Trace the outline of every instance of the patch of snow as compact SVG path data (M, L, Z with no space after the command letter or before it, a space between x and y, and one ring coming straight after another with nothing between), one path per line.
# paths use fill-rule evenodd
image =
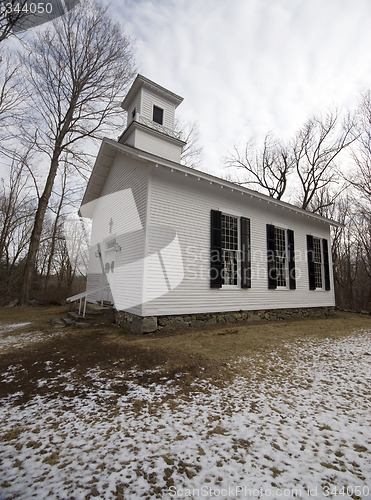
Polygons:
M137 381L138 372L114 373L110 379L105 372L97 368L87 371L91 383L84 398L60 396L53 400L38 396L20 406L14 403L14 397L5 398L1 404L2 440L0 447L0 499L99 498L110 500L122 497L131 499L199 497L232 498L338 498L340 489L344 487L342 498L350 498L355 491L360 492L359 498L371 498L370 485L371 472L370 399L371 376L370 367L371 336L369 331L349 337L284 343L285 355L280 350L238 358L239 372L246 370L246 376L238 376L229 387L222 389L203 379L194 380L190 393L180 392L175 379L159 384L141 383ZM73 371L61 375L74 387ZM125 385L127 392L118 395L113 386Z
M8 324L0 323L0 352L4 351L10 348L21 348L27 346L27 344L31 344L44 341L47 337L48 339L62 334L58 331L45 333L40 331L25 332L21 331L15 331L32 324L29 322L24 322L20 323Z
M24 323L5 324L0 323L0 332L7 332L12 331L31 324L30 322L22 322Z

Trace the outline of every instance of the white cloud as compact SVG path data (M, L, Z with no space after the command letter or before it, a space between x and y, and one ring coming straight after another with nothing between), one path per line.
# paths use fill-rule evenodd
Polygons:
M198 120L205 153L205 167L216 172L228 150L234 143L255 135L262 135L269 130L275 130L278 135L289 136L311 115L333 105L353 106L362 88L370 85L371 63L369 53L371 34L368 25L371 13L371 3L367 0L310 0L243 0L164 0L158 1L133 0L125 2L112 2L112 8L121 16L127 28L137 39L137 59L140 71L149 78L183 96L185 100L177 112L186 119Z

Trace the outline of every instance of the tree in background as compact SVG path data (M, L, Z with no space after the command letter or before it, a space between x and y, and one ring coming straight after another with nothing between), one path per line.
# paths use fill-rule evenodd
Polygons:
M21 24L23 19L28 15L23 9L27 2L27 0L0 0L0 43L9 38L14 34L13 30L15 26Z
M285 143L277 138L270 132L265 136L262 147L257 146L255 141L248 140L244 148L234 147L233 153L226 158L226 166L241 169L247 174L246 178L237 182L259 190L276 199L283 199L287 193L289 187L295 184L300 185L300 193L293 202L301 208L314 212L318 212L333 202L343 188L334 189L339 180L339 176L336 169L336 158L356 140L356 123L349 115L341 124L337 111L332 111L323 116L316 116L307 121L291 140ZM328 198L332 191L333 199Z
M236 183L249 186L263 192L276 199L289 199L290 192L298 192L291 201L301 208L340 221L342 226L332 228L332 259L334 266L334 278L336 302L341 308L353 310L371 310L371 129L371 90L363 93L360 106L354 115L348 114L342 118L337 111L330 111L323 115L316 116L307 121L293 137L285 143L274 137L271 132L266 135L261 146L250 140L244 148L236 147L226 160L226 166L235 168L247 175ZM347 161L347 167L344 172L340 166L345 157ZM230 174L230 180L236 180Z
M22 161L12 160L8 169L8 177L5 181L3 178L0 187L0 268L1 282L0 292L1 296L12 298L13 294L21 279L20 272L23 268L23 263L20 269L20 263L22 263L26 255L35 208L32 185L30 185L28 169L26 168L27 158Z
M181 132L181 138L186 144L183 148L181 154L181 158L180 163L189 167L197 169L200 168L202 159L203 149L200 143L199 132L199 124L195 121L182 122L182 121L176 118L175 127L176 132Z
M342 307L353 310L356 308L355 299L355 287L358 273L360 256L360 248L358 240L355 236L355 227L357 216L354 205L354 199L350 193L345 193L344 196L340 197L325 215L339 222L343 225L332 228L332 256L334 276L334 282L336 299L336 303Z
M369 89L362 94L361 98L361 102L357 112L357 140L352 151L352 155L355 166L352 175L347 177L347 178L363 197L371 207L371 90Z
M237 183L259 188L269 196L277 199L281 199L285 193L288 183L290 174L294 171L294 156L287 146L284 145L270 133L265 136L262 147L258 147L255 141L250 140L242 150L236 146L232 154L227 158L226 163L228 167L236 167L242 169L247 175L247 180Z
M300 182L301 193L297 204L302 208L313 212L317 212L324 207L323 202L327 205L333 201L320 196L321 191L325 190L329 194L328 188L338 183L339 179L336 161L340 154L350 146L356 139L355 131L357 126L354 120L349 115L340 123L340 118L337 111L329 111L325 116L316 116L306 122L293 139L291 148L294 156L296 174Z
M27 91L19 76L20 68L20 63L14 60L14 56L12 57L9 53L3 52L3 56L0 61L0 151L4 152L5 146L8 140L20 131L15 132L14 127L17 124L25 109L24 103L27 98ZM11 151L9 156L14 157L13 151Z
M38 33L27 46L28 54L21 56L30 88L30 106L33 114L24 130L24 139L35 142L36 149L47 158L49 163L48 173L43 190L38 200L38 205L33 226L20 295L20 304L28 300L45 216L58 170L61 157L67 153L74 156L76 166L85 159L84 153L79 147L83 141L87 150L86 139L97 139L108 129L112 133L116 119L121 111L119 104L134 75L133 48L131 40L123 34L119 25L112 21L105 8L98 3L84 0L79 6Z

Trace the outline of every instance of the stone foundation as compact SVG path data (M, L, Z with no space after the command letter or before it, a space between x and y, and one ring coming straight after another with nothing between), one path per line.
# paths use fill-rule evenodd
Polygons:
M334 311L334 307L326 306L328 307L300 308L279 309L215 313L211 313L186 315L154 316L142 317L123 311L115 311L116 324L121 327L133 333L149 333L157 331L169 331L180 330L190 328L198 328L206 326L220 324L221 326L225 324L235 323L241 321L253 322L260 321L272 321L296 319L305 319L330 316Z

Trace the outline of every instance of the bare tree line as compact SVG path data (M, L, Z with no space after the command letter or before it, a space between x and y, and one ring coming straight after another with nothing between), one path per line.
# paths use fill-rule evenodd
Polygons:
M98 1L84 0L79 5L60 18L31 33L23 40L17 54L10 52L7 45L15 18L5 15L3 2L0 6L0 42L2 49L0 68L0 165L3 178L0 185L0 291L2 304L17 297L22 304L33 298L57 299L75 292L78 281L84 279L84 267L69 246L72 241L75 248L78 244L72 224L66 225L70 212L76 211L97 149L97 141L104 135L114 136L124 125L119 105L134 77L133 44ZM344 225L334 229L332 250L337 303L341 308L371 311L371 93L365 91L357 111L343 116L335 109L309 119L289 141L282 141L269 131L260 145L250 139L243 148L235 147L225 163L230 167L236 167L242 176L230 175L231 180L249 186L277 199L285 199L305 209L339 220ZM199 168L202 154L197 123L178 123L175 128L182 129L187 145L183 150L181 162L193 168ZM65 227L71 228L66 239Z
M23 8L26 4L27 0L0 0L0 43L14 35L14 29L16 25L22 23L22 21L26 16Z
M85 181L91 167L92 151L96 150L95 141L105 135L115 134L123 125L120 104L135 74L133 43L98 1L83 0L79 5L45 27L37 29L22 40L21 49L2 58L0 88L1 162L7 172L0 193L0 214L1 228L0 239L2 284L9 296L18 291L19 303L25 303L43 290L46 295L49 283L63 278L70 290L76 270L70 261L62 228L69 203L79 203L73 187L79 184L79 177ZM1 2L0 17L0 42L5 48L16 20L5 12L5 6Z
M306 210L329 217L342 223L341 227L333 228L332 247L336 300L338 306L344 309L371 312L371 91L367 90L361 96L358 108L342 117L336 109L308 120L291 139L285 142L278 139L270 131L265 137L260 145L253 141L247 141L244 147L235 147L226 160L227 167L233 167L239 176L239 183L260 191L276 199L285 199ZM233 179L235 174L228 176Z
M24 3L13 0L6 3L0 2L0 41L4 55L0 62L0 168L6 171L0 187L0 283L1 303L17 298L20 305L32 299L57 299L67 296L84 287L85 272L83 260L85 248L78 252L74 251L81 243L76 225L69 223L69 213L77 212L100 140L103 136L115 136L125 125L120 105L135 75L134 52L133 42L110 16L107 7L103 7L99 0L83 0L63 16L39 29L29 30L27 36L21 36L19 49L16 53L7 46L8 39L14 35L14 25L29 25L22 9ZM197 123L177 123L177 130L182 129L187 145L182 154L181 162L194 168L199 165L201 149L199 145ZM9 6L19 5L13 16L8 13Z

